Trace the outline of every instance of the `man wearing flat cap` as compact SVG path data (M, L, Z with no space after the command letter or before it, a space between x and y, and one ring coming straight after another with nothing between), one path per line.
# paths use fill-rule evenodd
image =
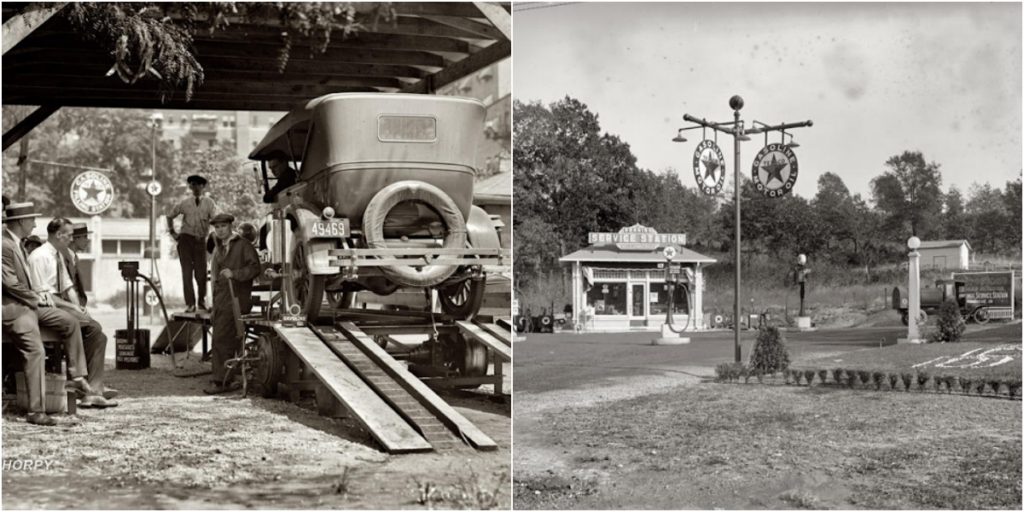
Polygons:
M231 382L225 382L227 373L224 363L241 352L244 339L244 332L238 332L233 310L232 295L238 301L241 315L248 314L252 308L251 299L253 279L257 277L260 271L259 257L252 243L232 231L234 219L232 215L222 213L213 217L212 222L217 244L212 256L213 304L212 324L213 328L212 358L213 384L204 390L208 394L219 394L229 391L234 387Z
M178 245L179 260L182 270L183 286L186 304L186 312L195 312L197 307L201 310L206 310L206 274L207 264L205 246L211 220L215 214L216 206L212 199L202 196L208 180L198 175L193 175L186 178L192 195L174 205L167 214L168 231ZM174 220L179 215L183 217L180 234L174 230ZM193 288L193 278L198 286L198 303Z
M43 241L39 237L35 235L31 235L23 240L23 245L27 253L30 255L37 249L43 245Z

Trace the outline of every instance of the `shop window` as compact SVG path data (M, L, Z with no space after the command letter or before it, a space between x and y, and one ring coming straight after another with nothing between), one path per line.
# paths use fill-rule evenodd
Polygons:
M593 307L594 311L597 316L602 316L625 315L627 311L627 283L605 283L597 282L594 286L587 294L587 305Z
M663 316L667 313L668 299L667 285L664 283L651 283L650 286L649 308L651 317ZM682 285L675 285L673 293L673 315L685 315L689 313L689 300L687 294Z
M102 240L102 253L105 254L118 255L118 240Z
M120 240L121 248L121 255L140 255L142 252L142 242L138 240Z

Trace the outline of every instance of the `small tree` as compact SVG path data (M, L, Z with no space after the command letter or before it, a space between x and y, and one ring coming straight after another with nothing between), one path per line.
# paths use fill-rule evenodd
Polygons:
M809 387L811 386L816 372L813 370L805 370L804 373L804 377Z
M758 331L758 335L750 357L750 366L762 373L771 373L787 370L790 363L789 352L783 332L776 326L766 326Z
M901 379L904 385L905 390L909 392L911 388L912 384L914 380L914 374L907 372L901 374Z
M828 370L822 369L817 372L820 385L821 384L825 384L827 380L828 372Z
M941 303L935 331L931 333L931 342L959 342L966 326L958 305L954 300L948 300Z
M900 382L900 375L897 373L892 373L888 375L890 387L890 391L895 391Z
M917 381L919 390L923 391L926 389L925 387L929 380L931 376L926 372L919 372L917 375Z

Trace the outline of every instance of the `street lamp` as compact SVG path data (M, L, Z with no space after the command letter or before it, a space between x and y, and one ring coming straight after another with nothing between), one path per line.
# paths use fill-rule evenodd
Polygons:
M802 330L810 328L810 318L806 316L805 309L805 291L806 277L809 270L806 269L806 265L807 259L805 254L800 254L797 259L797 273L796 277L800 288L799 294L800 300L800 304L797 322L797 328Z
M908 282L909 293L908 330L907 338L897 341L905 343L921 343L919 328L918 324L920 313L920 270L919 265L920 255L917 250L920 246L920 239L913 235L908 241L907 245L910 250L909 257L908 271L909 275Z
M733 136L735 157L734 163L735 241L735 279L734 328L735 362L741 362L742 358L740 342L741 287L741 220L740 143L751 140L749 134L764 133L814 125L811 121L792 123L785 123L773 126L767 125L754 121L762 126L745 129L744 124L740 117L740 111L744 105L743 97L735 95L729 99L729 107L733 110L734 118L733 122L717 123L711 122L684 113L683 120L696 124L701 127L707 128ZM691 128L684 128L679 130L680 134L672 140L679 142L684 140L681 135L682 130Z
M151 212L149 226L149 243L148 247L149 257L151 261L151 271L150 275L155 278L156 274L155 270L156 264L156 236L155 232L156 216L156 195L150 188L151 204ZM161 113L154 113L150 116L151 136L151 146L152 168L151 183L156 183L157 177L156 153L157 131L160 127L162 123L163 117Z

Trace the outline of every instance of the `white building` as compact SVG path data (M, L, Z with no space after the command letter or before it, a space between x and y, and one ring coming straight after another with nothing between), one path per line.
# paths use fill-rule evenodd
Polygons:
M922 241L918 251L921 256L920 263L922 268L928 268L958 270L969 270L969 258L971 248L967 240L947 240L945 241Z

